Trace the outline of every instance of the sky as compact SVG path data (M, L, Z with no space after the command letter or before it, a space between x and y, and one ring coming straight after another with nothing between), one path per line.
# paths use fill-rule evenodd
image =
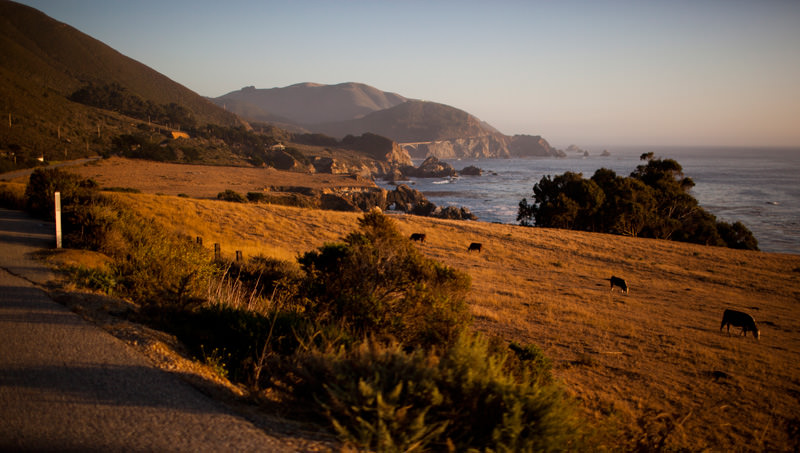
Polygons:
M149 66L203 96L216 97L249 86L272 88L307 82L327 84L358 82L408 97L447 104L471 113L504 133L540 135L559 148L574 144L584 148L649 145L676 146L769 146L800 147L800 0L583 0L543 1L356 0L282 1L23 0L27 4L107 44L118 51Z

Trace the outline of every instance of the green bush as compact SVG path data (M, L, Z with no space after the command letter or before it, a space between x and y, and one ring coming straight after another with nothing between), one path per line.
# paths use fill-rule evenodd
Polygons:
M26 209L33 215L40 218L51 220L55 219L54 200L54 192L60 192L62 210L67 206L78 201L81 197L92 191L96 191L97 185L94 181L82 179L80 176L57 169L40 168L33 171L25 190Z
M340 436L348 442L373 451L556 451L580 449L586 432L573 403L559 386L535 377L549 374L540 361L513 363L503 350L492 350L488 341L478 336L464 334L442 352L407 351L400 345L366 341L351 349L333 348L317 349L298 355L297 368L293 374L298 380L294 387L298 399L305 404L317 404Z
M264 202L268 199L267 198L266 194L262 192L248 192L246 197L248 201L255 203L260 202Z
M303 273L298 263L269 257L255 256L243 263L231 263L228 272L231 278L240 282L257 297L272 299L276 297L279 289L288 294L281 294L281 299L291 296L295 296L303 278Z
M221 192L217 195L217 199L224 201L243 203L247 201L245 197L238 193L229 189L224 190L226 191Z
M302 286L306 312L320 323L333 322L343 325L357 336L374 336L389 337L409 346L423 348L451 342L468 324L470 319L465 297L471 283L467 275L424 257L396 227L393 221L381 213L371 212L359 220L360 230L347 236L343 243L327 244L318 250L306 253L299 261L307 276Z
M83 266L71 266L63 269L69 276L70 280L83 287L102 292L108 295L112 295L117 285L116 276L107 270L101 269L88 268Z
M21 185L10 183L0 183L0 206L9 209L20 210L25 209L25 204L24 186L20 190Z
M119 277L120 285L130 297L150 310L151 314L157 315L158 311L185 310L201 304L205 299L209 282L219 274L219 269L212 263L212 252L193 242L164 233L162 226L151 220L142 218L130 212L121 211L113 232L100 250L115 258L114 266Z

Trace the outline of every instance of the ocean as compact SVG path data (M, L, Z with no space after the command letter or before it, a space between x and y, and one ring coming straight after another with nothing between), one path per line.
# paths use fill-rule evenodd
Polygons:
M604 157L597 150L586 157L575 152L564 158L485 159L443 160L449 163L457 170L473 165L484 170L483 176L463 176L451 180L436 178L413 178L407 184L422 192L432 202L439 206L466 206L478 217L478 221L516 224L517 207L522 197L532 201L532 187L545 175L557 175L568 171L579 172L588 178L599 168L611 169L621 176L627 176L643 163L640 159L641 154L652 151L656 157L675 159L682 167L684 175L690 177L696 184L691 192L701 206L721 220L731 222L740 221L752 231L762 251L800 254L800 149L710 148L632 147L616 149L609 148L610 156ZM387 189L394 188L383 180L378 184Z

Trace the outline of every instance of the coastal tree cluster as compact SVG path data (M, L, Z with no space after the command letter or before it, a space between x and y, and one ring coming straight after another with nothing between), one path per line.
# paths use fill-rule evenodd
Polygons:
M69 96L69 100L102 109L114 111L135 118L169 126L180 129L186 129L196 126L196 121L191 111L185 107L176 103L160 104L144 100L136 94L128 92L120 83L100 84L89 83Z
M689 191L695 185L691 178L685 176L679 163L672 159L656 158L653 153L644 153L640 159L646 163L638 166L628 177L618 176L614 171L604 168L598 169L591 178L584 178L581 173L568 172L554 177L544 176L533 188L533 202L524 197L519 204L517 220L522 225L570 229L640 237L654 238L742 249L758 250L757 241L750 230L740 222L730 223L721 221L701 207Z

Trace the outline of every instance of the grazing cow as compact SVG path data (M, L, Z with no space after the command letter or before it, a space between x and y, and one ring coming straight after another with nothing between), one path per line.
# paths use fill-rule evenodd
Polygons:
M628 292L628 287L624 279L614 276L613 276L609 278L610 284L610 289L612 292L615 286L616 286L620 288L623 293L627 294Z
M482 248L482 244L480 243L472 242L468 247L468 252L475 251L479 252L480 253Z
M748 331L752 332L754 337L758 340L760 333L753 318L749 314L731 309L724 310L720 331L727 326L728 333L730 336L730 326L739 327L742 329L741 334L745 336Z
M412 233L410 237L410 241L415 241L424 242L426 238L426 234L422 233Z

